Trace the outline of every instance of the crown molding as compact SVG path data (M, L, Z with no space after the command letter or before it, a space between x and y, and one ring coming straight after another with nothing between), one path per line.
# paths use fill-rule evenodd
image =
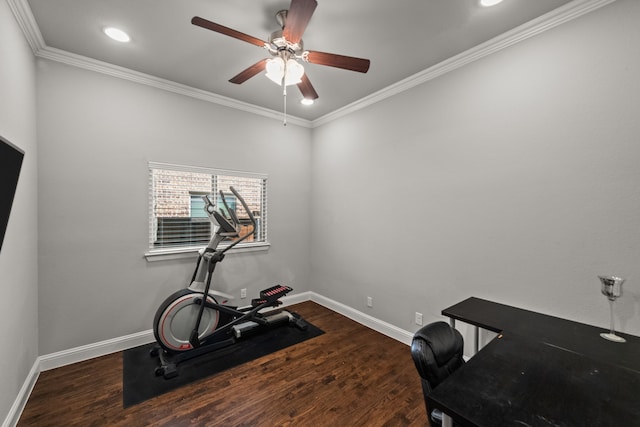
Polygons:
M104 74L182 95L238 110L281 121L283 120L283 112L272 110L192 87L108 63L47 46L33 15L27 0L7 0L10 7L23 33L35 56L80 68ZM311 128L311 121L287 114L287 123L307 128Z
M345 116L415 87L468 64L509 47L609 4L617 0L575 0L550 12L477 46L378 91L370 95L312 121L312 128L318 127L337 119Z
M29 5L26 0L6 0L15 18L34 54L36 54L45 47L45 44L39 28L32 13Z
M546 14L464 52L376 92L359 100L312 121L292 116L287 116L287 122L306 128L314 128L328 123L422 84L454 70L525 40L612 3L617 0L574 0ZM167 80L47 46L46 45L28 4L27 0L7 0L9 5L31 48L36 56L138 83L175 93L276 120L282 120L282 113Z
M104 74L167 91L246 112L281 121L283 120L282 112L275 111L202 90L150 75L80 55L75 54L52 47L44 47L35 54L39 57L66 64L72 66ZM287 116L287 123L293 124L304 127L311 127L311 121L292 116Z

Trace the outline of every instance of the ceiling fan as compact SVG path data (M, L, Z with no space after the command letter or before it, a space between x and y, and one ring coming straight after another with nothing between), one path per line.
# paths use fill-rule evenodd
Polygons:
M302 36L317 6L317 0L292 0L288 10L281 10L275 16L282 29L271 33L268 42L262 40L197 16L191 20L191 24L250 43L265 49L271 54L272 58L263 59L252 65L230 79L230 83L241 84L262 71L267 71L266 76L275 82L283 86L283 93L286 98L286 85L296 84L305 99L310 100L318 99L318 95L298 60L305 62L339 68L364 73L368 71L371 62L366 59L316 51L310 51L304 50Z

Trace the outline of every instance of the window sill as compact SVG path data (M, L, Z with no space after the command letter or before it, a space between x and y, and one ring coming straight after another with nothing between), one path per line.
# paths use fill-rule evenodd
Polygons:
M144 255L147 261L151 262L173 260L179 259L194 258L195 256L202 247L200 246L196 246L192 247L170 248L149 250ZM261 251L267 251L271 244L267 242L259 242L261 243L240 244L227 252L227 254L248 252Z

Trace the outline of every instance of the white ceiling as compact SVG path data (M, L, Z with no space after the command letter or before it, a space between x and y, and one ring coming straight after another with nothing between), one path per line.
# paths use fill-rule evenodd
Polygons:
M282 89L259 73L240 86L227 81L244 69L269 55L265 50L245 42L192 25L190 21L193 16L199 16L263 40L279 28L274 16L277 11L290 7L287 0L12 0L26 10L30 9L35 19L34 26L41 34L44 47L60 56L71 54L75 60L100 61L278 112L283 110ZM478 46L496 37L532 22L538 23L562 9L590 0L506 0L495 7L485 8L478 5L478 0L318 0L318 6L303 36L306 49L371 59L370 71L366 74L313 64L304 64L308 77L320 96L315 105L306 107L299 104L300 93L294 85L288 89L287 113L302 119L313 121ZM105 26L116 26L130 33L132 41L126 45L112 41L101 32Z

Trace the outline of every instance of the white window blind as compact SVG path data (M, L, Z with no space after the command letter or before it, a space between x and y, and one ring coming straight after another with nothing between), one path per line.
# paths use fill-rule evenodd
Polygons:
M234 210L241 224L241 236L250 231L250 221L241 204L230 191L228 187L233 186L244 199L255 217L257 225L254 234L242 242L239 247L263 244L267 242L267 176L263 174L149 162L149 251L160 250L164 252L171 249L180 250L203 247L208 243L214 230L204 210L203 195L207 195L216 202L217 209L225 209L219 191L223 191L229 209Z

